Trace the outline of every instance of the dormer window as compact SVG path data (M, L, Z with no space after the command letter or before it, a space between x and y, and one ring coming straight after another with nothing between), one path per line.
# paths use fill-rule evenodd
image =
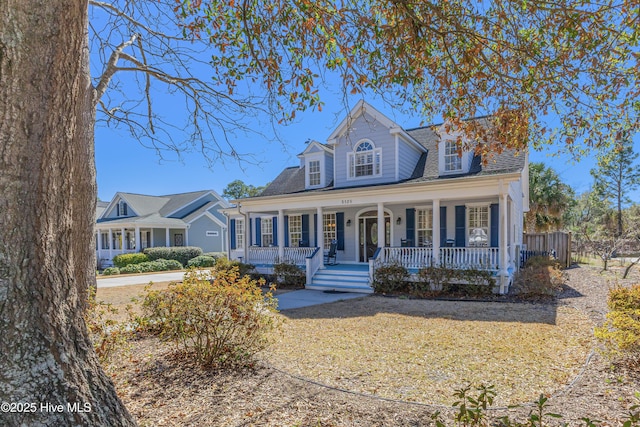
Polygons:
M458 148L455 140L445 140L444 163L444 168L445 172L462 172L462 159L459 154Z
M119 201L116 207L117 211L117 217L128 216L128 207L127 203L121 200L122 201Z
M319 159L313 161L309 161L308 165L309 185L310 187L319 186L321 183L321 168Z
M381 175L381 148L375 148L374 144L371 141L365 140L355 145L353 152L348 153L349 174L349 178L357 178L378 176Z

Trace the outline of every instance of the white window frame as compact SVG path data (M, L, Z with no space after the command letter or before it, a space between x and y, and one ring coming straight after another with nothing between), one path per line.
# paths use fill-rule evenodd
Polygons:
M289 215L288 217L289 247L299 247L299 243L302 238L302 215Z
M307 187L318 187L322 185L322 163L320 159L314 159L308 161L307 167L308 173L307 171L307 176L308 182Z
M489 247L491 240L491 225L490 204L486 204L468 204L466 207L466 227L467 229L466 236L467 247ZM486 234L486 241L475 243L471 241L472 236L477 232L474 230L480 230L478 235ZM486 218L479 217L484 213L486 213Z
M443 155L444 163L444 172L449 173L462 172L463 169L462 164L462 158L459 154L458 148L456 140L449 139L444 141L444 151Z
M244 246L244 219L236 219L235 222L235 243L236 243L235 247L238 249L242 249Z
M416 208L415 222L416 239L415 246L428 247L432 247L433 243L433 212L432 208ZM424 243L426 239L429 243Z
M270 217L262 217L261 220L261 226L260 230L261 234L261 246L266 247L273 246L273 219Z
M107 231L101 231L101 248L99 249L106 250L110 249L111 242L110 239L109 232Z
M337 240L337 217L335 212L328 212L323 214L322 223L323 235L323 245L324 249L329 249L332 240Z
M382 176L382 148L376 148L374 143L368 139L364 139L355 144L353 151L347 153L347 162L348 172L347 176L349 180L365 179ZM371 165L371 174L365 174L357 175L358 167L367 167ZM357 163L361 160L363 161L359 164ZM364 149L365 145L369 148Z

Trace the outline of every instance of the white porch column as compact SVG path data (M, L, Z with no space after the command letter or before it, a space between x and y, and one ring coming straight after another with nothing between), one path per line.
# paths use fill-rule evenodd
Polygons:
M278 256L281 261L284 260L284 248L285 238L284 212L281 208L279 211L278 209L277 226L277 230L278 252Z
M99 261L101 257L102 245L102 235L101 230L97 230L97 259L99 263Z
M249 250L251 234L250 231L250 214L246 212L243 216L243 256L244 257L243 262L245 263L249 263Z
M136 226L135 229L135 238L134 236L135 242L135 247L136 251L140 252L142 248L141 247L141 240L140 230L139 226Z
M165 229L165 239L166 247L172 246L170 244L170 232L168 227L166 228Z
M378 226L378 248L382 248L385 247L385 243L386 231L384 213L384 206L383 202L378 202L377 208Z
M185 246L189 246L189 227L187 227L184 229L185 239L184 244Z
M432 203L432 220L433 218L432 227L432 249L433 265L438 266L440 262L440 242L441 238L440 233L440 225L441 221L440 214L440 199L434 199Z
M507 212L508 195L505 193L500 196L499 205L499 245L500 267L499 275L500 277L500 294L505 293L506 291L508 272L508 251L507 244L508 246Z
M317 245L321 251L324 251L324 244L323 221L323 209L320 205L317 209L317 226L315 231L316 235L316 239ZM320 268L324 268L324 256L322 256L321 261Z
M109 259L112 260L113 258L112 250L113 246L113 238L112 229L110 228L108 229L109 249Z
M121 253L124 253L125 251L125 228L121 228L121 238L120 242L121 246Z

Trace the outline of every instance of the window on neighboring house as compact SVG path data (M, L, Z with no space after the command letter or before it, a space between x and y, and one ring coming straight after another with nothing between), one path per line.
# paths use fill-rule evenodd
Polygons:
M447 172L462 171L462 159L459 155L458 147L455 140L445 140L444 165L444 170Z
M433 225L433 217L431 209L420 209L416 211L416 219L417 245L421 247L432 247Z
M324 249L329 249L330 247L331 241L336 240L337 236L336 227L336 213L327 213L323 215L323 237Z
M118 250L122 249L122 235L120 231L119 231L112 233L112 248Z
M117 207L117 216L127 216L128 214L128 207L127 203L121 200L121 201L118 202Z
M302 215L289 215L288 218L289 242L289 247L299 247L300 240L302 239Z
M135 234L134 232L126 231L125 234L125 249L130 250L136 249L136 243Z
M238 249L242 249L244 246L244 223L243 219L236 219L235 222L235 234L236 246L234 246Z
M490 226L489 221L489 206L470 206L467 211L468 219L468 246L473 247L488 247Z
M109 249L109 233L107 232L101 232L101 249Z
M309 169L308 174L309 172L309 186L319 186L321 183L321 175L320 160L315 160L308 163Z
M261 243L263 247L273 246L273 223L272 218L261 218Z
M348 153L349 175L350 178L366 177L371 176L379 176L381 173L381 149L376 147L369 141L363 141L356 146L353 152Z

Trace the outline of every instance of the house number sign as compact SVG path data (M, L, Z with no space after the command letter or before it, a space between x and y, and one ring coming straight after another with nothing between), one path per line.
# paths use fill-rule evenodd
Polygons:
M352 204L352 200L350 199L342 199L342 205L347 205Z

